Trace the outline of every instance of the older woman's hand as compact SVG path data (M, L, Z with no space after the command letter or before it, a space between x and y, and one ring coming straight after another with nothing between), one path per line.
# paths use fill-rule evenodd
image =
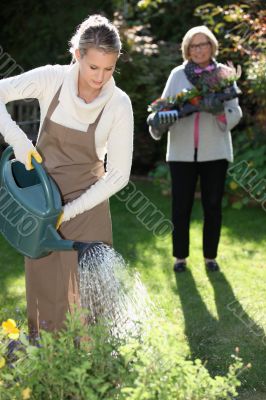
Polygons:
M148 117L147 119L147 123L149 126L149 130L152 137L156 140L160 140L162 136L165 132L167 132L171 125L176 121L178 117L176 109L172 111L158 112L151 113Z
M203 98L200 103L199 106L200 111L204 111L215 115L220 114L224 112L224 104L218 97L215 93L210 93Z
M162 111L153 113L148 116L147 120L147 124L151 126L156 129L160 129L161 128L165 130L169 130L167 129L174 123L175 123L178 118L178 114L177 110L170 110L166 111Z

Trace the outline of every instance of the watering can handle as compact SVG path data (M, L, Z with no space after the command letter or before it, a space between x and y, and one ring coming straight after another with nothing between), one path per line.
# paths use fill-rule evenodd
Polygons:
M31 162L34 167L41 182L43 188L46 201L47 209L47 213L49 213L53 211L54 207L54 201L52 188L51 183L41 163L38 163L33 156Z
M1 157L1 179L2 177L2 170L3 166L7 163L10 158L14 153L13 148L10 146L8 146L4 151Z
M32 157L32 163L34 167L41 182L44 192L47 208L47 212L51 212L54 208L54 202L53 193L50 181L42 165L39 163ZM14 152L12 147L8 146L5 150L2 156L0 165L0 169L1 173L0 174L2 180L2 170L4 166L8 161L13 154Z

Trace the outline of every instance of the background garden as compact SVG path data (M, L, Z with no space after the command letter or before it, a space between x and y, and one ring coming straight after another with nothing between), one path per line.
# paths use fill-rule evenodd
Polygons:
M138 270L151 298L164 316L161 326L169 331L169 350L186 360L199 358L205 365L210 376L225 375L232 360L231 356L237 347L245 365L252 364L239 375L241 383L239 399L266 399L265 361L266 357L265 278L266 233L265 224L266 198L266 40L265 5L263 0L214 2L167 0L60 1L3 0L0 13L4 22L0 34L1 57L7 52L24 71L45 64L65 64L70 62L67 44L75 28L88 14L100 12L116 22L122 35L124 50L115 75L116 83L131 96L135 117L135 144L132 179L137 189L169 219L170 199L167 195L169 181L168 170L164 162L166 138L158 143L150 138L146 124L147 105L160 95L171 69L181 62L180 43L185 32L194 25L205 24L213 30L220 43L219 61L240 64L243 72L239 82L242 93L240 101L244 117L233 133L235 161L228 173L224 211L224 219L219 258L222 272L216 275L206 275L201 254L201 207L197 199L192 216L190 270L176 279L172 272L171 237L159 238L140 221L125 202L115 195L111 202L113 218L115 247L124 257L132 270ZM153 367L154 360L134 355L138 368L131 383L125 379L129 370L118 359L112 361L113 373L121 376L130 387L140 387L150 393L150 397L131 392L131 399L215 399L214 394L203 397L199 382L203 380L188 366L179 362L180 371L190 370L187 375L180 374L188 387L195 388L185 397L177 397L176 392L153 390L163 376L169 376L163 366ZM12 317L25 328L25 297L23 259L1 239L0 280L0 321ZM114 378L103 365L109 349L104 349L102 354L92 354L99 360L94 377L91 369L90 396L67 394L64 398L54 394L60 378L46 382L47 392L38 395L37 399L116 399L114 392L97 390L107 382L113 382ZM33 375L32 387L29 380L21 389L42 386ZM51 376L59 368L49 354ZM71 381L60 369L63 387ZM1 379L0 375L0 399L11 399L7 392L1 392ZM172 386L177 377L172 375L164 386ZM0 75L4 77L8 67L1 63ZM152 333L154 340L159 334L156 327ZM158 351L164 350L156 343ZM206 380L206 385L211 386L211 381Z

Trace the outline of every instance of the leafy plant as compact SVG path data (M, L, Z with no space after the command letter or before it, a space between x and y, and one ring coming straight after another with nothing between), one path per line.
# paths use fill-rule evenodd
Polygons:
M237 355L233 355L233 361L226 376L217 376L212 378L200 360L187 360L179 354L175 336L166 321L151 320L140 336L134 336L123 339L116 338L109 333L107 327L101 324L86 328L81 322L80 316L77 312L73 317L67 316L66 329L56 334L43 332L37 347L30 345L25 335L20 332L20 346L13 350L12 359L1 367L0 398L4 400L19 399L50 400L98 400L102 399L107 400L168 400L172 398L188 400L219 399L227 399L232 395L237 395L236 388L240 385L238 375L245 367Z
M233 362L226 377L217 376L212 378L200 360L186 360L178 351L174 335L170 333L170 328L167 324L155 321L145 335L142 342L134 340L120 349L131 371L131 378L130 385L123 385L122 390L122 399L133 400L163 400L176 399L181 400L228 399L232 395L237 395L236 387L240 385L237 377L237 373L243 370L243 364L236 354L233 357Z
M238 65L237 71L232 64L228 68L220 67L217 68L208 72L199 73L198 81L195 88L189 89L184 89L175 95L164 98L160 98L152 102L148 107L148 112L154 112L175 109L182 109L188 103L196 105L204 96L210 93L214 93L220 96L225 96L225 100L229 100L238 96L242 92L236 87L235 81L241 76L241 69ZM198 71L196 67L195 72Z
M243 75L240 85L244 95L241 100L244 111L244 122L246 126L249 125L257 126L264 135L265 118L265 114L264 110L266 102L265 98L266 88L265 70L266 60L265 21L266 11L261 0L251 2L243 0L232 4L221 6L209 3L200 6L195 9L195 15L201 18L202 21L213 30L221 44L219 58L225 61L231 60L237 63L241 60Z
M243 134L235 137L235 144L236 150L234 163L229 166L226 183L226 188L227 202L224 204L231 202L233 208L239 209L246 205L254 204L263 205L266 200L265 186L266 178L266 144L260 134L253 128L251 128L246 130Z
M165 162L163 163L158 163L156 167L149 173L149 176L153 178L153 181L155 185L159 186L163 195L169 195L171 192L171 182L170 171L168 166Z

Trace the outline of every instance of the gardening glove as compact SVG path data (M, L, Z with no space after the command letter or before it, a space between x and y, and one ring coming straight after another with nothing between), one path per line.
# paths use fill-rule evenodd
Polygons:
M182 118L191 115L193 113L198 112L200 108L199 109L199 105L194 105L189 103L185 103L182 107L181 106L178 112L178 118Z
M178 118L178 111L176 110L170 110L168 111L161 111L154 113L150 114L147 119L147 123L151 126L156 129L160 129L164 128L164 130L168 130L170 126L174 124Z
M64 216L64 212L62 211L59 216L56 224L56 229L57 231L60 227L63 221Z
M165 111L155 112L150 114L147 119L147 123L150 127L150 132L152 136L155 140L159 140L165 132L169 131L168 130L178 118L178 114L177 110L171 110L169 111Z
M224 113L224 103L218 98L217 94L213 93L210 93L203 98L200 103L199 106L200 111L203 111L216 115Z
M39 163L43 162L42 161L42 157L41 156L33 145L31 141L28 139L23 137L23 140L20 140L16 142L13 146L15 157L17 160L24 164L26 169L30 170L34 168L32 164L32 157Z

